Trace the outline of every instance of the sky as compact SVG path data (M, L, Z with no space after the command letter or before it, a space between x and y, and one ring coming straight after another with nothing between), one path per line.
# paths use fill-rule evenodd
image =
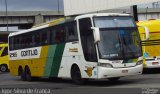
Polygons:
M63 4L63 0L12 0L7 0L8 10L9 11L47 11L54 10L58 10L58 1L59 1L59 8L60 10L64 10L63 7L64 9ZM5 0L0 0L0 11L5 11ZM147 4L143 5L139 5L138 7L146 8L147 7L151 7L154 5L150 4L145 5ZM160 3L159 4L160 6Z
M7 0L8 10L9 11L46 11L44 10L48 11L53 10L58 10L58 1L59 3L59 9L62 10L63 10L63 0ZM0 11L5 11L5 0L0 0Z

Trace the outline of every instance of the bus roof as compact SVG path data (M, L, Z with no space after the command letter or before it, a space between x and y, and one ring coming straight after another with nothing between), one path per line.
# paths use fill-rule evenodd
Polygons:
M145 26L149 29L150 33L155 32L160 32L160 19L155 20L151 19L153 20L140 21L136 24L139 26ZM139 32L142 33L144 32Z
M118 13L91 13L93 14L89 14L81 15L76 17L75 20L88 17L99 16L130 16L130 14L126 14Z
M10 36L8 37L13 36L25 33L30 32L32 31L41 29L52 26L66 22L75 20L88 17L99 16L131 16L128 14L114 13L94 13L92 14L86 14L75 17L77 18L71 19L72 18L68 19L62 18L55 20L45 23L34 26L33 27L33 28L25 30L24 30L17 32L11 33L8 35Z
M9 37L12 36L21 34L29 32L36 30L42 29L50 26L55 26L53 25L59 24L65 22L65 19L63 18L61 18L59 19L45 23L34 26L30 29L20 31L12 33L9 34Z

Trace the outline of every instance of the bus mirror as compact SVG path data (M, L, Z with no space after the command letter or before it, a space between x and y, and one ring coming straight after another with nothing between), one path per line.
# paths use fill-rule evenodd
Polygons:
M96 43L100 41L100 32L98 27L91 27L91 29L93 29L94 38L95 42Z
M144 40L149 40L150 36L149 29L145 26L138 26L144 28L145 32L145 36Z
M149 33L149 29L147 27L143 27L145 28L145 32L146 36L145 40L149 40L150 34Z

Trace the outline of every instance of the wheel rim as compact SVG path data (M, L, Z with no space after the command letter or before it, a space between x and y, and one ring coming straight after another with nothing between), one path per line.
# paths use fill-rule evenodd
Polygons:
M3 65L1 67L1 71L4 72L5 72L7 68Z

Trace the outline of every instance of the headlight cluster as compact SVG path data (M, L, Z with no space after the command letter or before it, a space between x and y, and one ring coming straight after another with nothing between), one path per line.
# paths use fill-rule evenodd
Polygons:
M141 60L137 62L136 65L141 65L142 64L142 60Z
M110 68L113 68L112 64L106 63L98 63L98 66Z

